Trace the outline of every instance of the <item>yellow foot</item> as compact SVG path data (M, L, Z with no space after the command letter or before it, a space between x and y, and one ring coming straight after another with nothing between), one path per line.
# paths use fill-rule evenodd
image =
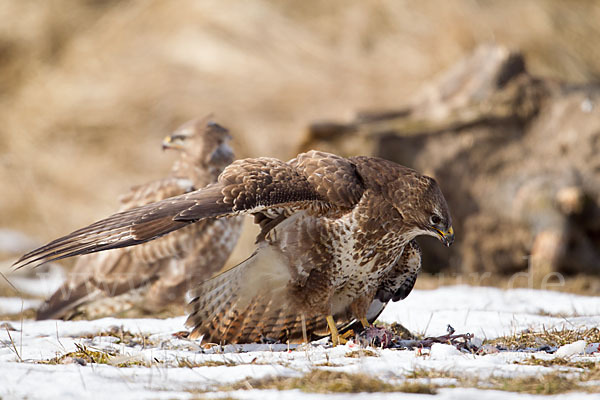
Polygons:
M364 318L360 318L360 321L363 326L363 328L367 328L371 326L371 325L366 318L367 317L362 317Z
M355 334L354 330L351 329L340 335L340 338L347 340L350 338L355 336Z
M346 344L347 340L339 335L333 316L329 315L326 318L327 323L331 334L331 338L333 346L337 346L339 344Z

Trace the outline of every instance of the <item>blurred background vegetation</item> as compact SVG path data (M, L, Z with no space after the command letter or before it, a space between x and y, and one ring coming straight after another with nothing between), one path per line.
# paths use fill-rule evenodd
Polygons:
M117 197L131 186L164 176L174 159L160 151L160 139L185 120L214 112L215 120L231 129L238 157L272 156L285 159L295 156L309 123L316 120L349 118L359 109L396 109L409 101L418 88L481 44L492 42L523 51L531 74L574 83L596 81L600 76L600 2L594 0L420 1L385 0L175 1L130 0L118 1L84 0L8 0L0 2L0 185L0 227L15 230L44 242L112 213L118 206ZM239 260L246 250L233 257Z

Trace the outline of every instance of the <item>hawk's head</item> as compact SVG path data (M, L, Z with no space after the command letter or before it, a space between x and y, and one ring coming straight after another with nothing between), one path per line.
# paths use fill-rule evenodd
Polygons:
M424 189L420 195L420 212L416 213L417 226L423 235L427 235L437 237L444 245L449 246L454 242L454 234L451 217L447 203L436 181L432 178L427 176L423 176L420 183Z
M395 207L402 216L404 223L407 227L415 236L426 235L437 237L444 245L449 246L454 242L454 232L452 226L452 221L447 203L437 183L433 178L421 175L411 169L405 169L403 178L398 181L399 185L393 192L397 203Z
M194 160L194 163L204 167L211 167L219 169L223 169L232 162L234 158L234 154L228 142L232 139L227 129L212 121L210 117L189 121L181 126L163 140L163 149L172 149L182 152L182 157L188 157Z

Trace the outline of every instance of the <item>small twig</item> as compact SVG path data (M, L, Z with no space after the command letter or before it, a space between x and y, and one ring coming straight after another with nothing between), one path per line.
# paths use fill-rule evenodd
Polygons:
M306 322L304 313L301 313L301 320L302 326L303 340L306 345L308 342L308 337L307 333Z
M22 355L23 337L23 332L24 302L22 294L2 272L0 272L0 274L2 277L11 287L17 294L19 297L21 301L20 322L20 349Z
M84 380L83 375L81 371L81 368L77 368L77 370L79 373L80 379L83 387L86 392L87 392L87 387Z
M142 331L141 327L138 326L138 330L140 335L142 339L142 349L140 350L144 350L146 347L146 339L144 333Z
M431 313L429 319L423 332L423 335L424 337L427 331L431 321L433 317L433 313Z
M23 360L21 357L21 356L18 351L10 333L10 331L8 328L8 326L5 327L14 351L20 362L23 362Z
M453 341L457 339L463 339L468 340L472 339L473 335L469 333L465 334L455 334L457 335L449 334L436 337L428 337L418 342L423 344L424 347L430 347L434 343L443 343L450 344L454 345Z
M562 318L573 327L575 327L575 326L572 322L567 319L567 317L563 316Z
M58 327L58 321L56 321L55 324L56 333L56 337L57 341L62 348L65 352L67 351L63 344L61 342L59 338Z

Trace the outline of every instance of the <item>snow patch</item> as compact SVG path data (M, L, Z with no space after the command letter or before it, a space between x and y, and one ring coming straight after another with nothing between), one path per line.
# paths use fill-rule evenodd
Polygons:
M452 345L438 343L434 343L431 348L429 355L430 355L431 359L442 360L448 359L463 354Z
M298 377L318 368L350 373L368 374L389 383L416 382L429 385L461 385L459 378L442 376L450 371L455 376L478 380L483 386L492 378L539 377L552 372L580 374L582 369L560 366L547 367L526 363L533 353L504 351L479 355L461 352L446 344L434 344L430 352L419 350L369 349L363 353L355 351L360 347L352 343L332 348L324 340L306 345L260 344L217 346L208 347L202 343L173 335L183 329L186 317L166 319L124 319L108 318L92 321L25 321L11 324L14 330L0 329L0 398L60 398L66 400L101 396L117 400L122 399L222 397L264 400L298 399L303 400L323 398L322 394L303 393L297 390L238 390L231 392L219 391L221 386L252 379ZM523 329L590 328L600 325L600 314L593 314L598 302L596 298L530 290L502 291L497 289L457 286L428 291L415 290L405 301L391 304L380 317L383 321L401 323L413 331L436 335L446 334L447 324L453 325L457 333L475 333L480 339L518 332ZM459 387L439 389L435 399L540 399L531 395ZM77 350L81 347L114 355L109 364L68 364L48 365L39 363ZM576 343L561 347L558 354L535 353L536 359L551 360L564 354L571 361L600 362L597 344ZM392 399L400 397L398 393L339 393L327 397L345 399ZM21 309L21 299L0 298L0 309ZM597 394L566 393L560 399L595 399ZM119 331L127 331L139 337L134 341L120 340ZM115 365L127 361L143 364L123 368ZM431 395L411 394L411 398L431 399ZM26 300L28 307L37 305Z
M583 353L586 347L587 343L583 340L579 340L579 341L561 346L556 352L555 355L558 357L566 358L574 355Z
M23 299L14 297L10 298L2 297L0 300L0 314L17 314L22 311L27 310L31 308L37 308L41 304L41 300L33 299Z

